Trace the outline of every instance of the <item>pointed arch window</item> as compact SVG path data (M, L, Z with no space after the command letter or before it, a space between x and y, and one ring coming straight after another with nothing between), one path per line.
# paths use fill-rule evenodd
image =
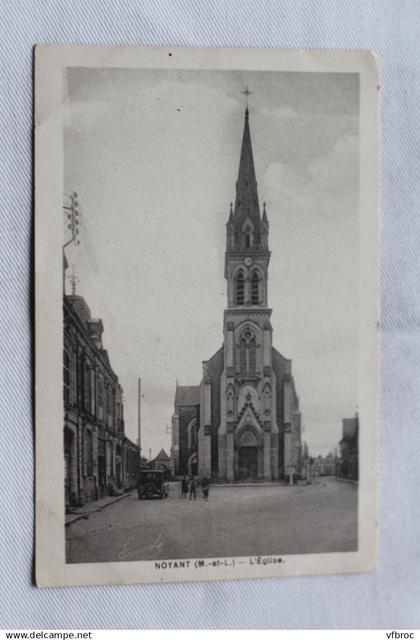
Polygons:
M189 424L187 428L188 444L188 449L191 450L196 450L197 448L197 423L196 419L193 419Z
M235 286L235 301L238 306L244 305L245 293L245 279L242 271L240 271L236 277Z
M251 278L251 304L254 305L258 305L259 303L259 276L257 272L258 271L254 271Z
M255 336L253 340L248 346L248 371L251 372L255 372L256 370L256 347Z
M245 329L241 336L239 345L238 356L238 366L239 372L243 374L256 372L256 338L254 332L250 329Z
M245 228L245 248L251 248L252 246L253 239L252 236L252 229L248 224Z

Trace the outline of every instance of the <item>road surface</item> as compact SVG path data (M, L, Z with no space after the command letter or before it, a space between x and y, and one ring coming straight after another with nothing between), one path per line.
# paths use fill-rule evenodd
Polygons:
M213 557L227 557L261 555L314 553L352 551L357 549L357 486L330 478L309 486L261 485L211 486L209 501L205 502L198 490L196 502L179 498L179 483L171 484L169 498L162 500L138 500L136 493L92 515L86 520L80 520L66 527L66 562L75 563Z

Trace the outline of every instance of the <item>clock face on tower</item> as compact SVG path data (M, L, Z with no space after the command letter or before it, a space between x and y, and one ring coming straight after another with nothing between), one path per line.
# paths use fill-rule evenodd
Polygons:
M248 267L252 265L253 261L252 257L248 256L244 258L244 264Z

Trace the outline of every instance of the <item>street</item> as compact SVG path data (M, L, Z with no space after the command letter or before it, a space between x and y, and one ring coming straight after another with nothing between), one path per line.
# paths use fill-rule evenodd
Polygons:
M352 551L357 550L357 486L327 477L309 486L261 485L211 486L209 501L205 503L199 490L196 501L181 500L178 483L171 483L169 498L162 500L138 500L136 492L101 511L93 514L66 527L66 559L70 563L146 560L188 558L313 553Z

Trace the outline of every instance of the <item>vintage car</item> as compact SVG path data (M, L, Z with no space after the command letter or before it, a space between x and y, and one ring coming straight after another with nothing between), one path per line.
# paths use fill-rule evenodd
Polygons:
M165 480L163 471L145 469L140 472L138 480L137 489L139 499L146 498L158 498L162 499L167 497L169 493L169 484Z

